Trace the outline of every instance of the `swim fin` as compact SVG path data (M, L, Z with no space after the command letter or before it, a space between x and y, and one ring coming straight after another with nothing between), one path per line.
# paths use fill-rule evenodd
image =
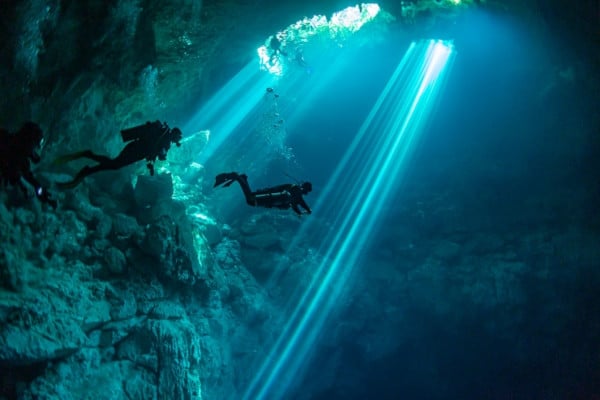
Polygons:
M212 187L216 187L220 185L223 185L223 187L227 187L231 185L237 178L238 174L234 172L230 173L224 173L217 175L215 179L215 183Z

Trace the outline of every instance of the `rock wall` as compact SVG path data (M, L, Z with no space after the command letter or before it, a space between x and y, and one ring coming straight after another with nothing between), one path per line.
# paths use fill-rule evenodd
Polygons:
M41 209L37 202L24 207L6 208L6 194L0 206L0 240L4 243L0 268L0 365L2 380L0 398L47 399L76 399L87 398L110 399L198 399L225 398L236 391L231 385L236 367L232 360L233 354L244 354L248 349L237 347L253 341L258 345L270 313L270 305L264 301L265 294L242 265L237 242L225 238L214 248L192 246L191 230L165 214L145 226L141 226L136 218L119 210L110 214L90 204L85 193L77 192L77 207L56 213ZM237 343L227 340L237 337Z

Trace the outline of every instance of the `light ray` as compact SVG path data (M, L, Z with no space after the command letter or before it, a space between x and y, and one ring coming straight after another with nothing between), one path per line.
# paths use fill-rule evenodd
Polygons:
M215 154L235 130L252 111L263 97L266 89L274 84L275 78L258 70L255 63L249 63L221 89L194 115L184 127L184 132L198 132L209 127L213 134L206 147L195 161L203 164Z
M394 185L401 177L403 171L429 116L453 55L452 43L429 41L411 45L380 96L332 177L315 208L315 213L331 216L335 230L323 240L324 245L320 250L323 261L316 270L312 281L291 313L287 324L258 371L245 394L244 399L283 399L294 382L298 382L298 373L306 363L328 317L340 298L340 294L351 284L351 279L365 246L380 215L384 203L389 196Z

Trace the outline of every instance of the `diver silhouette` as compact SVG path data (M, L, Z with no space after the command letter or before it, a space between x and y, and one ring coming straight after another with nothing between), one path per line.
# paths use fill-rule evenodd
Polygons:
M56 201L51 199L49 193L37 180L34 176L31 170L31 163L36 164L40 162L41 158L37 152L43 141L43 133L40 127L36 124L32 122L26 122L16 133L11 134L6 130L0 128L0 185L5 186L10 185L19 187L25 196L30 195L27 188L22 181L24 180L33 186L36 197L41 201L48 204L55 209L57 205Z
M223 173L216 176L214 187L220 186L227 187L231 185L234 181L238 182L245 196L248 205L261 207L272 208L287 209L291 208L298 215L307 214L311 214L311 210L302 196L312 191L312 184L309 182L304 182L300 184L284 184L255 191L252 191L248 183L246 175L235 172L229 173ZM304 212L299 208L301 207L305 210Z
M167 124L159 121L145 123L138 126L121 131L121 135L124 142L129 142L115 158L111 158L107 156L95 154L90 150L86 150L62 156L58 158L55 162L60 164L77 159L86 158L96 161L99 165L91 166L86 166L81 169L71 181L67 182L57 183L58 187L64 189L72 188L76 186L86 177L97 172L107 170L116 170L126 166L145 159L147 162L147 167L151 175L154 175L154 163L156 159L165 160L171 143L175 143L178 147L182 138L182 132L177 128L170 129Z

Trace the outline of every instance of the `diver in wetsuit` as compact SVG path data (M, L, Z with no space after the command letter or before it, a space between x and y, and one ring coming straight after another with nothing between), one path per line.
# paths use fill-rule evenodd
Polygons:
M116 158L112 158L102 155L97 155L90 150L86 150L79 152L66 155L61 157L56 160L58 164L81 158L88 158L98 163L98 165L92 166L86 166L78 172L74 179L68 182L57 183L58 187L64 189L72 188L78 185L83 179L91 174L101 171L108 170L116 170L131 164L145 159L147 162L147 167L151 175L154 175L154 163L156 159L165 160L171 143L175 143L178 147L182 138L182 132L177 128L170 129L167 124L159 121L155 121L121 131L122 138L125 142L129 142Z
M0 186L18 186L27 197L29 193L23 181L24 180L33 186L37 198L41 201L48 204L55 209L57 206L57 202L51 198L49 193L38 181L34 176L31 170L31 163L36 164L40 162L41 158L37 152L43 141L43 133L40 127L36 124L32 122L26 122L16 133L12 134L4 129L0 128Z
M287 209L291 208L297 215L308 214L312 212L302 196L312 191L312 184L309 182L305 182L299 185L295 184L284 184L268 188L252 191L249 185L245 174L239 174L235 172L230 173L224 173L217 175L213 188L221 185L224 187L230 186L234 181L238 182L245 196L248 205L261 207L272 208ZM299 208L301 207L305 210L304 212Z

